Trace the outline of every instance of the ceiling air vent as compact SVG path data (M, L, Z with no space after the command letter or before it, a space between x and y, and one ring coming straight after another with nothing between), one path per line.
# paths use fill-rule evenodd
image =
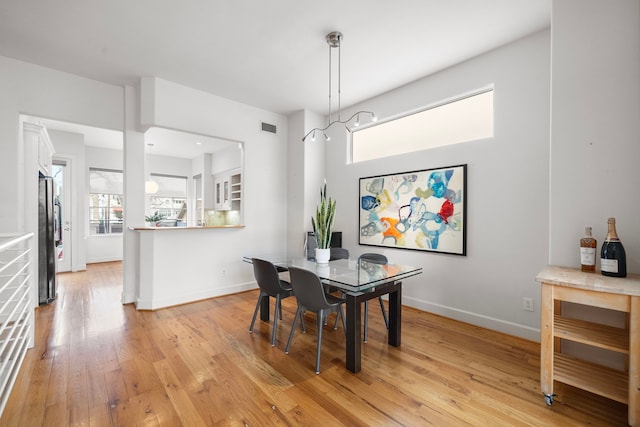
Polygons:
M276 134L276 129L277 131L276 125L271 124L263 122L262 123L261 125L262 131L269 132L275 134Z

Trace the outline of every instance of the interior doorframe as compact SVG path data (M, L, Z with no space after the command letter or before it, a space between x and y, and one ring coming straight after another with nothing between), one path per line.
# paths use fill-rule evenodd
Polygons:
M58 155L54 153L53 162L65 163L65 168L66 175L64 178L68 187L65 190L65 195L69 199L64 202L68 205L68 214L70 230L69 234L70 268L70 272L76 272L85 269L79 259L79 251L82 246L78 246L80 235L83 225L78 223L78 206L79 208L78 192L76 186L76 176L77 172L75 167L76 163L76 156L65 154Z
M71 161L54 155L52 159L52 166L63 166L62 187L62 198L60 227L62 228L63 256L63 262L62 264L58 258L56 272L67 272L72 271L72 256L74 251L72 234L73 230L73 223L71 217L73 210L72 202L71 179L72 168ZM67 268L62 268L63 265Z

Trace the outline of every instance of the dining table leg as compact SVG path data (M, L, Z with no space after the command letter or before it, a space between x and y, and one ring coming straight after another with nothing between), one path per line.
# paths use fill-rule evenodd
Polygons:
M268 323L269 321L270 316L269 311L270 301L270 297L268 296L264 296L261 301L260 308L260 320Z
M388 343L393 346L399 347L401 343L401 321L402 299L402 284L399 282L394 285L395 290L389 293L389 314L388 318L389 322Z
M361 301L355 296L347 294L346 297L346 329L345 333L346 337L346 368L350 371L356 373L361 370Z

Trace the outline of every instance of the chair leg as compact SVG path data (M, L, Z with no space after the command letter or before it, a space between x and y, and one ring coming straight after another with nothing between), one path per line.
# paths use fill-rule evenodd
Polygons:
M343 330L346 334L346 322L343 310L342 309L342 305L339 305L338 308L338 313L339 317L342 319Z
M279 293L276 297L276 302L274 311L272 333L271 342L271 346L274 347L275 345L277 329L278 321L278 314L280 310L281 312L281 299Z
M250 333L254 332L253 331L254 326L255 322L259 309L263 296L264 295L260 294L254 312L251 324L249 330Z
M378 297L382 313L386 327L387 331L389 328L389 323L387 313L381 296Z
M294 319L292 326L287 343L285 350L285 354L288 354L292 340L295 330L296 324L298 319L301 315L302 310L301 310L300 306L298 306ZM304 324L304 319L303 322Z
M368 339L368 301L365 301L364 304L364 340L363 338L364 343L367 343Z
M320 359L321 353L322 335L324 312L322 309L317 316L317 343L316 362L316 366L315 368L316 374L320 374Z
M303 333L306 333L306 327L304 317L304 311L302 311L300 316L301 322L301 329Z

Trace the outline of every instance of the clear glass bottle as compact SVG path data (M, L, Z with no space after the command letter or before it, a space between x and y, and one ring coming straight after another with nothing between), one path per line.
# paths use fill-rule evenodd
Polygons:
M603 275L615 277L626 277L626 256L624 248L617 234L615 224L615 218L608 218L608 232L601 250L601 271Z
M597 241L592 236L592 227L585 227L585 233L584 237L579 240L580 247L581 269L584 272L594 272L596 265L596 253Z

